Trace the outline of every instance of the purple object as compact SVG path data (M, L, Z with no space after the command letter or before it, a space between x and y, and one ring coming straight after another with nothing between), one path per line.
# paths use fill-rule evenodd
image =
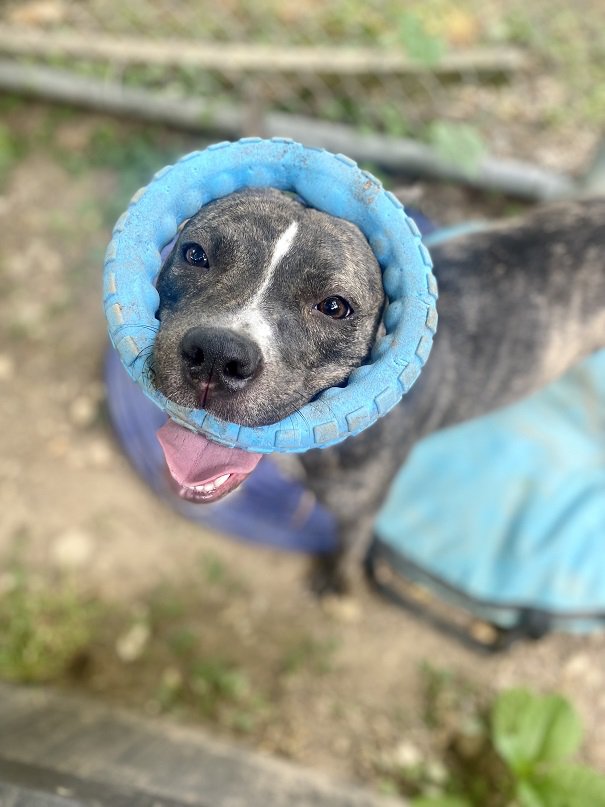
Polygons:
M182 500L172 492L163 453L155 433L166 422L166 415L146 397L140 388L125 371L115 350L109 347L106 357L105 372L110 417L124 450L137 471L153 490L183 516L204 526L252 542L265 544L286 550L311 553L329 552L336 547L336 531L333 517L315 501L311 494L298 483L285 477L269 457L264 457L255 470L239 489L221 501L206 505L195 505Z

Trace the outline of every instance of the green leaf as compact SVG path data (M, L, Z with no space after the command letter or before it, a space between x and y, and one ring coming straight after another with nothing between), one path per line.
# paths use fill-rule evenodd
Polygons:
M18 151L16 141L8 128L0 124L0 181L4 181L9 171L15 163L18 157Z
M537 764L561 761L572 755L577 749L581 741L582 729L577 715L567 700L557 695L538 696L522 689L514 689L505 692L499 696L492 710L491 718L492 738L496 749L517 775L523 777L529 776Z
M570 703L560 695L552 695L544 697L541 701L541 705L544 729L542 746L539 753L539 762L558 762L569 758L577 751L581 743L583 731L579 717Z
M535 759L537 749L540 745L540 739L535 730L535 722L530 713L534 697L529 691L521 689L511 689L499 695L491 711L491 726L493 743L497 751L515 772L521 772L531 762Z
M543 799L539 792L535 790L533 785L525 781L519 781L516 794L519 806L522 807L546 807L546 803Z
M605 777L586 767L575 765L559 765L544 774L534 777L531 787L541 798L540 804L546 807L605 807ZM527 807L534 807L528 803Z

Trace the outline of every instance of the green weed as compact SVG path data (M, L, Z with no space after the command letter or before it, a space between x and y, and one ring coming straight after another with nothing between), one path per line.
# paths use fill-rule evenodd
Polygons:
M559 694L540 695L524 689L505 690L485 705L468 685L446 671L426 667L424 671L425 687L425 720L440 739L439 758L429 758L419 754L408 764L397 761L381 770L383 787L397 787L399 792L414 796L412 807L588 807L605 807L605 778L592 769L572 762L583 740L581 722L571 703Z
M304 635L294 641L287 647L282 660L282 669L285 675L292 675L305 670L321 675L330 672L334 667L334 657L339 645L338 640L334 638L317 639L309 635Z
M218 589L222 596L241 593L238 584L218 557L211 553L203 553L201 567L204 583L198 591L193 583L191 592L184 592L167 585L154 592L148 599L148 619L150 639L140 663L146 668L165 667L159 685L151 697L161 712L185 713L239 732L249 732L255 727L264 710L266 701L262 694L256 690L247 671L229 653L225 653L204 630L204 622L198 619L203 610L207 619L216 619L216 593L205 600L207 589Z
M0 125L0 189L4 186L12 169L23 155L23 150L20 145L17 137L4 125Z
M98 616L98 607L69 585L52 587L34 585L21 569L15 569L4 576L4 589L0 595L0 679L23 682L41 682L55 680L68 673L70 668L89 647L92 641Z

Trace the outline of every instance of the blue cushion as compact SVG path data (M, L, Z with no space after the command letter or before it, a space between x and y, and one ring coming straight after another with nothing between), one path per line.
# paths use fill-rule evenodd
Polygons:
M488 608L493 620L503 624L515 618L515 611L522 607L545 610L559 618L559 626L588 627L587 616L605 615L605 425L605 351L601 351L568 372L565 376L529 398L493 414L432 435L419 444L395 480L375 526L380 543L388 549L392 564L408 571L407 561L443 596L460 602L460 595Z

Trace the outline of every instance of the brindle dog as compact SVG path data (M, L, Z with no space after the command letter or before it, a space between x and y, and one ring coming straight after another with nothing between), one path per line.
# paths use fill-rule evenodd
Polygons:
M364 363L379 330L384 301L379 267L365 238L352 224L308 208L290 196L270 189L240 192L205 206L185 225L158 279L160 327L151 367L159 390L181 405L202 406L220 418L247 425L274 423L295 411L325 388L343 383L353 368ZM605 198L548 205L522 218L499 223L441 244L432 250L439 290L439 326L431 356L417 383L396 408L363 433L329 449L313 450L296 456L305 472L307 486L338 520L340 549L317 565L313 583L319 591L342 591L360 567L371 540L373 521L394 476L417 441L435 430L484 414L533 393L605 343ZM198 499L182 487L184 497L203 501L219 499L224 476L213 466L214 479L198 488ZM245 478L246 470L224 484L227 491Z

